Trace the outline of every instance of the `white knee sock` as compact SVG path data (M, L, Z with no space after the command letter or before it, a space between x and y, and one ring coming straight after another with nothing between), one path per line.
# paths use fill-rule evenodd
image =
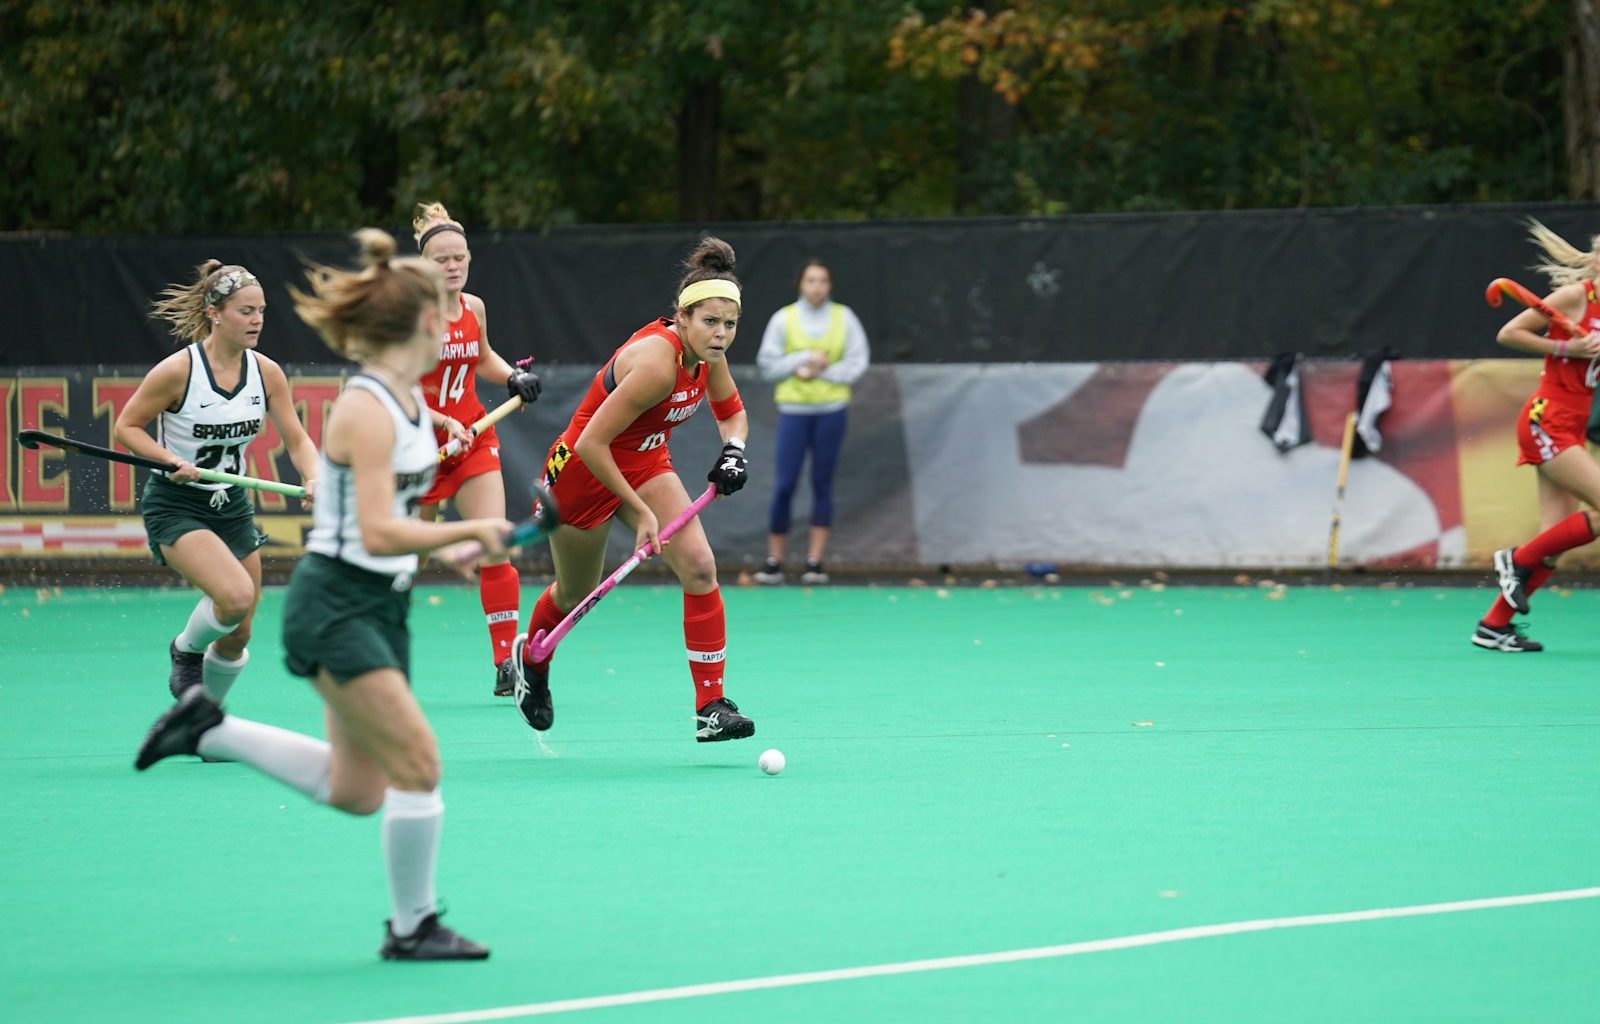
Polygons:
M331 750L326 742L284 729L227 715L218 725L203 734L198 743L199 753L205 756L244 763L297 790L319 803L327 803L330 790L329 778Z
M241 652L240 657L234 661L230 661L219 655L213 645L206 648L202 664L203 684L206 694L219 704L223 702L237 678L249 661L249 653L247 649Z
M387 864L393 912L390 927L398 937L412 934L424 918L434 912L434 871L444 806L437 790L426 792L401 791L390 787L386 792L382 835L384 853Z
M217 617L214 605L209 596L203 596L192 612L184 630L176 637L175 642L179 650L194 653L202 652L215 640L232 632L238 624L223 624Z

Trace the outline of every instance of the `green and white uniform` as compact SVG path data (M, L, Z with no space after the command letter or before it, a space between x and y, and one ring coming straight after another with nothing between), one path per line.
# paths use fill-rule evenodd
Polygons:
M248 349L242 353L239 381L231 391L220 389L201 343L188 345L189 379L176 409L163 410L157 420L157 440L166 450L198 467L237 474L243 471L246 449L258 434L268 407L258 356ZM150 475L141 496L141 509L153 555L159 563L166 564L159 547L197 529L216 533L241 560L266 542L265 534L255 525L253 502L242 487L210 482L175 483L161 470Z
M309 553L297 565L291 577L284 613L284 643L287 667L296 675L313 677L324 668L338 683L379 668L396 668L409 677L409 636L406 624L412 579L419 562L417 554L375 555L367 550L361 537L354 477L351 467L336 462L322 452L318 497L306 546ZM395 489L391 514L397 518L415 518L418 505L431 484L438 459L431 419L420 388L413 387L411 395L416 414L411 417L383 382L369 374L352 376L345 387L365 390L379 398L392 423L394 442L391 460Z

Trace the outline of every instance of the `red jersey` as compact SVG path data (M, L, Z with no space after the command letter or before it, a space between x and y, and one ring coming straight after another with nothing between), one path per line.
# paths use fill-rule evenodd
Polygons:
M645 411L613 439L610 446L620 468L654 457L642 455L665 447L673 427L689 419L704 401L707 367L703 361L692 376L683 367L683 342L670 327L671 321L662 318L640 329L616 350L592 382L561 438L569 450L574 449L578 438L596 411L616 386L614 366L618 354L634 342L651 335L663 337L671 343L677 355L677 378L672 391L660 402Z
M477 318L463 294L460 315L449 323L442 339L440 358L437 366L420 380L427 406L455 419L464 426L470 426L485 415L485 410L476 393L475 372L481 357L481 329ZM447 439L444 432L435 430L441 447Z
M1586 409L1591 401L1600 373L1600 358L1584 361L1574 357L1560 357L1546 355L1540 377L1540 383L1536 394L1566 405L1580 405ZM1586 305L1582 316L1574 325L1586 332L1600 329L1600 303L1594 281L1586 281L1585 286ZM1572 336L1552 324L1546 335L1552 340L1567 340Z

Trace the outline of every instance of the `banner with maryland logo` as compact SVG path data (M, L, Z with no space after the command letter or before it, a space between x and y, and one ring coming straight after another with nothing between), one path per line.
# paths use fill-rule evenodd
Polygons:
M1309 442L1281 452L1260 427L1273 393L1255 362L903 365L873 367L856 386L836 481L832 565L842 568L1016 567L1033 560L1082 567L1319 567L1325 564L1344 417L1355 408L1357 363L1312 361L1300 373ZM1425 568L1485 566L1493 550L1528 538L1539 528L1534 470L1515 466L1514 420L1538 379L1533 360L1395 361L1392 365L1392 407L1381 417L1381 448L1352 464L1343 509L1341 565ZM110 446L112 422L141 379L139 369L18 370L0 382L0 562L74 556L149 558L136 503L145 470L14 444L17 431L35 427ZM749 486L706 510L705 523L725 572L755 566L764 555L772 482L774 410L771 385L742 365L734 370L751 419ZM524 514L530 483L595 372L595 367L541 367L547 388L536 406L502 421L498 431L511 518ZM347 368L338 366L287 366L296 410L316 441ZM674 465L694 494L721 449L711 417L703 411L674 431L670 444ZM309 518L294 499L257 492L259 519L271 539L266 555L297 556ZM298 480L269 419L247 453L244 474L289 482ZM805 474L794 506L794 549L802 548L810 504ZM1600 557L1580 549L1563 564L1596 566ZM619 529L611 538L615 553L625 551L632 539ZM485 384L479 392L491 408L504 397Z

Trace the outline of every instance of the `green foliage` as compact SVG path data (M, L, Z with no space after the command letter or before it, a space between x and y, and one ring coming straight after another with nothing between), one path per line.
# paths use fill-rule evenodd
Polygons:
M179 233L343 229L362 223L404 224L415 200L440 198L468 224L526 228L567 222L672 221L680 211L678 128L691 89L716 98L719 121L714 207L723 218L797 219L1550 199L1563 182L1559 66L1568 8L1551 0L1355 0L1222 2L1218 0L1016 0L973 11L903 0L812 0L783 4L733 0L440 0L427 4L194 4L172 0L0 0L0 142L8 170L0 184L0 229Z

